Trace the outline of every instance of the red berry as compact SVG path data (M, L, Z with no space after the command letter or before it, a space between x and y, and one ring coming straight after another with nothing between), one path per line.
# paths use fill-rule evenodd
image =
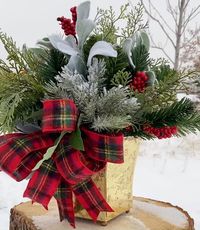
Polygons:
M132 88L134 90L140 92L138 93L144 92L145 89L147 85L148 77L145 72L137 72L133 78L130 84L130 88Z
M57 21L59 21L62 29L64 30L65 35L74 35L75 37L76 33L76 29L75 31L76 26L77 16L77 7L75 6L76 7L72 7L70 10L72 14L72 19L66 18L64 16L60 17L57 18Z
M131 126L129 126L125 128L126 133L127 132L129 132L133 131L133 127Z
M168 138L172 137L173 135L177 134L178 131L176 126L172 126L172 127L167 126L159 128L146 126L143 129L143 131L151 135L153 135L159 138L159 139Z

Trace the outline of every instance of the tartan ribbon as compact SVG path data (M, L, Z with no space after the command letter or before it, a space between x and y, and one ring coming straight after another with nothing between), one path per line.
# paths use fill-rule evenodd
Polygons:
M94 132L82 127L81 132L85 151L80 151L73 148L70 144L70 137L72 132L76 130L78 115L78 111L73 101L68 99L62 99L60 100L47 100L43 102L43 111L42 130L38 132L27 134L17 133L4 135L0 137L0 169L4 171L17 181L21 181L29 176L36 165L41 160L48 149L54 145L61 132L65 131L67 132L62 139L55 150L51 158L44 161L40 167L32 175L23 196L30 198L33 202L37 202L41 204L47 209L50 201L53 196L56 198L60 216L60 220L67 219L72 226L75 227L75 218L73 202L73 193L81 205L88 213L95 222L101 211L111 212L113 211L100 192L91 178L94 174L99 172L106 167L107 162L118 163L123 163L123 134L111 135L105 135Z

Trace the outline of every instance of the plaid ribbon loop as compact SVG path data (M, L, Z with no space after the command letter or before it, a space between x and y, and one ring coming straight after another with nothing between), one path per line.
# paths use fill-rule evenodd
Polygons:
M21 181L31 174L33 169L36 165L43 157L47 150L54 145L57 138L62 131L66 131L67 133L58 145L51 158L43 162L39 169L34 172L30 179L24 194L25 197L29 197L34 202L42 204L47 210L49 202L53 196L56 198L60 216L60 220L67 219L72 226L75 227L75 219L73 201L73 194L82 206L88 213L95 222L100 212L103 211L111 212L112 210L91 178L94 174L99 172L106 166L107 162L118 163L123 163L123 138L122 134L116 135L103 135L90 131L83 127L81 129L82 136L85 150L84 153L73 148L69 143L71 132L76 130L78 115L78 109L72 100L66 99L60 100L46 100L43 104L43 112L42 131L30 134L23 134L21 133L4 135L0 137L0 169L4 171L17 181Z

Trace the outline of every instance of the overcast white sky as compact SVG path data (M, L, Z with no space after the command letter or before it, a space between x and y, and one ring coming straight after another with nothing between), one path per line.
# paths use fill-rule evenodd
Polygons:
M25 43L29 46L34 46L36 41L41 38L61 31L56 18L63 15L69 16L69 9L73 6L79 4L85 0L0 0L0 28L5 32L12 36L19 46ZM90 18L93 18L95 15L97 6L105 8L112 5L115 10L119 10L119 7L127 2L126 0L91 0L92 5ZM165 0L153 0L154 4L159 8L165 17L168 17L165 13L166 6L165 4ZM163 37L158 28L157 29L154 24L151 28L151 32L153 31L154 36L158 42L163 42ZM191 6L196 6L200 4L200 0L191 0L192 4ZM0 45L0 58L5 57L5 53ZM195 21L197 24L200 20L200 16ZM137 0L132 0L133 4L137 3ZM174 4L177 0L170 0ZM158 55L154 50L153 55ZM169 47L169 52L173 52L170 49Z

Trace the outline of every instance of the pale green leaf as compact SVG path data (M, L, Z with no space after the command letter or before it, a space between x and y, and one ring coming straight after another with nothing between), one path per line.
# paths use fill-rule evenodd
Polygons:
M83 19L87 19L89 17L90 9L90 1L86 1L84 2L79 5L78 4L77 11L77 20L80 21Z
M52 35L48 37L50 38L49 39L54 48L58 49L60 51L65 54L70 55L70 56L78 54L78 50L77 47L74 47L72 41L70 40L64 40L58 35Z
M69 59L69 63L68 61L67 67L70 71L74 73L77 72L80 74L83 74L81 75L85 76L87 72L86 66L83 60L80 56L81 55L74 55Z
M132 56L131 52L133 45L133 39L129 38L127 39L126 39L122 45L123 50L127 55L130 65L134 68L135 68L135 65L133 63L131 56Z
M147 51L149 51L150 47L150 40L148 34L144 31L140 31L140 35L142 40L142 44L144 45Z
M85 42L88 37L91 33L95 27L95 23L91 20L87 19L82 19L84 20L77 21L76 28L77 33L79 41L79 48L82 49Z
M76 131L73 132L70 137L70 141L69 142L71 146L75 149L82 151L84 151L84 147L83 140L82 140L80 128L77 128Z
M112 57L117 57L117 51L113 49L112 45L110 43L103 41L99 41L95 43L92 47L90 51L88 59L87 66L91 66L93 57L97 55L107 56Z
M54 146L51 147L47 149L47 151L44 155L43 157L37 164L32 171L34 171L40 168L40 167L43 163L45 161L51 158L52 156L59 144L62 139L67 132L65 131L63 131L60 135L59 137L55 142Z
M155 73L153 71L149 71L147 72L146 72L148 76L149 80L148 78L148 85L152 86L153 85L154 85L157 80L156 77Z

